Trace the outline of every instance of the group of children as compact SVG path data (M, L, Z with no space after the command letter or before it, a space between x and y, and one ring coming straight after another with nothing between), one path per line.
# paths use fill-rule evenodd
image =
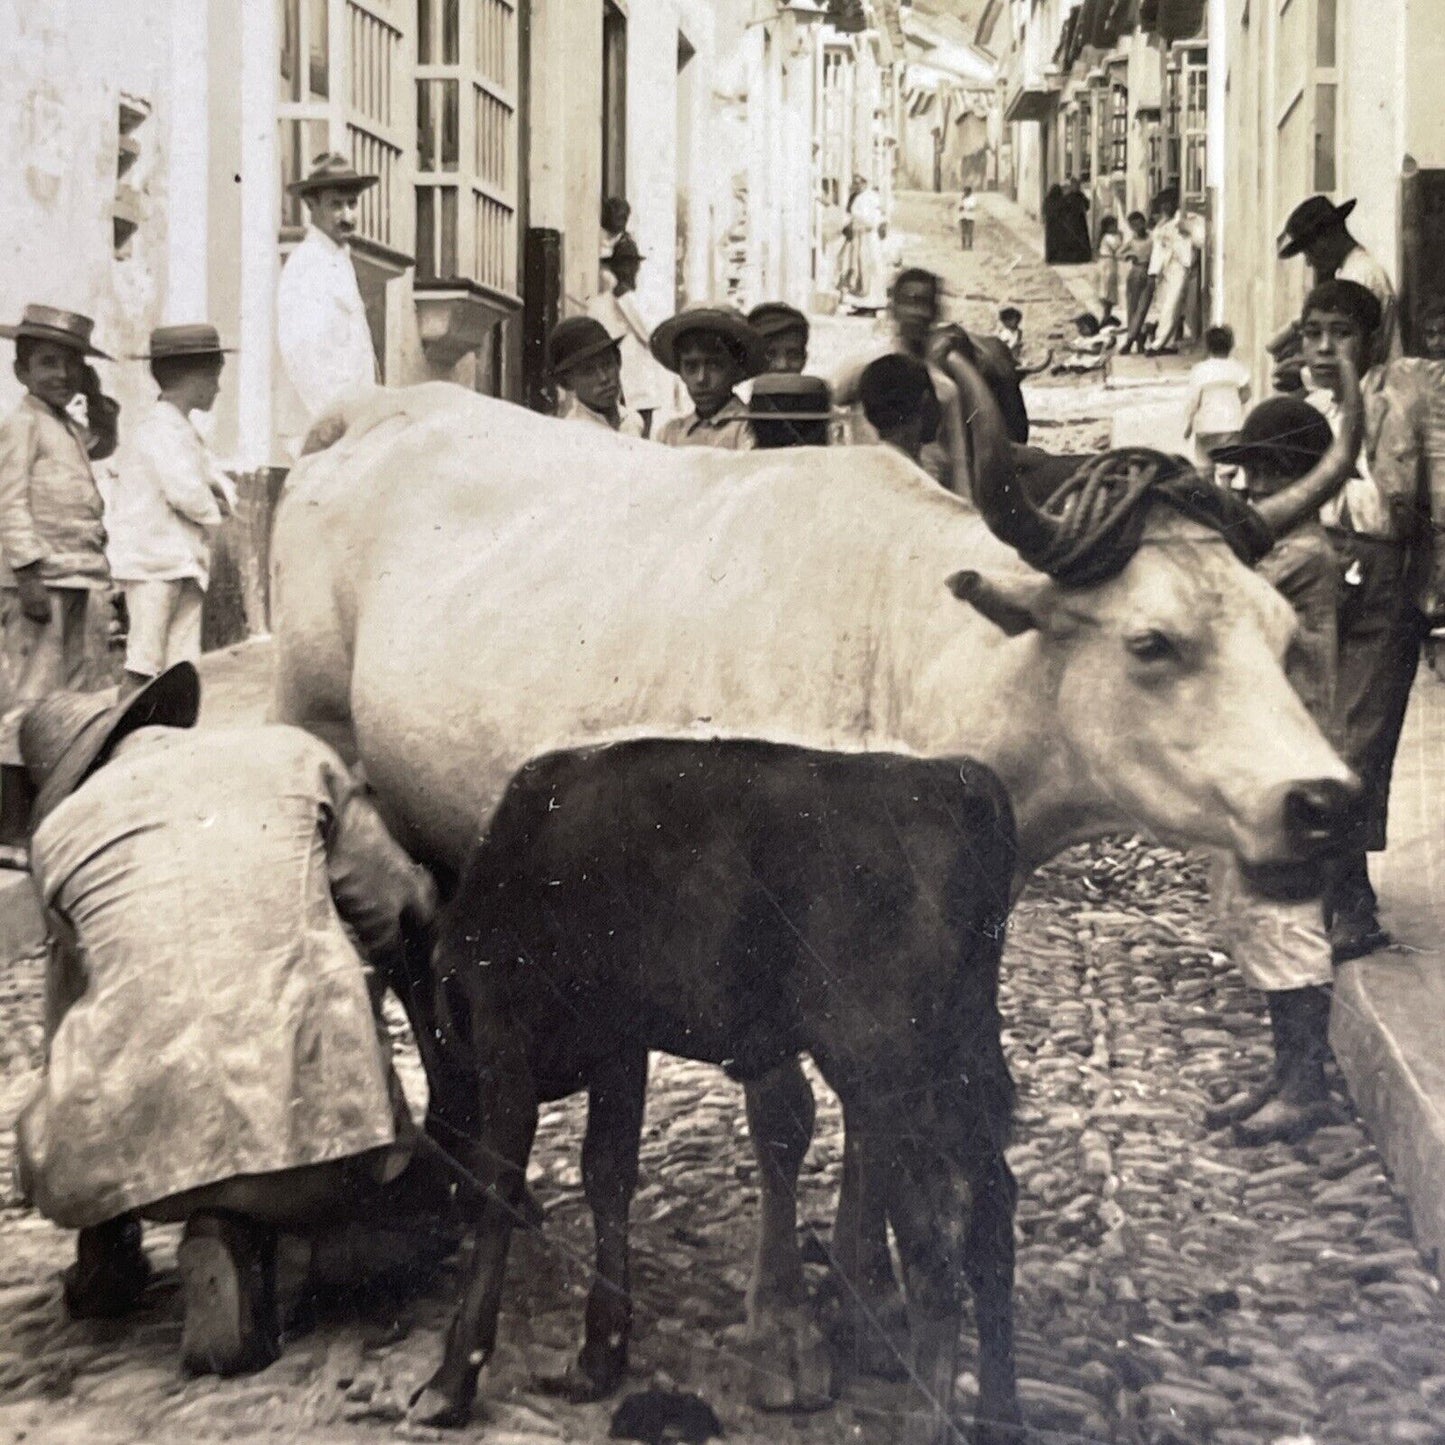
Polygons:
M30 706L53 693L96 684L93 640L104 635L90 603L119 583L129 622L121 697L130 696L172 664L201 655L201 602L208 584L212 538L236 502L231 482L215 465L191 418L212 408L226 352L214 328L203 324L160 327L151 333L148 350L131 359L148 364L159 394L155 407L127 434L121 435L118 406L101 391L91 360L113 360L92 343L92 318L58 308L32 304L17 324L0 327L0 335L15 343L14 373L25 395L0 426L0 629L3 633L6 692L0 738L0 862L18 863L30 803L18 747L18 720ZM108 505L103 499L92 464L116 453Z

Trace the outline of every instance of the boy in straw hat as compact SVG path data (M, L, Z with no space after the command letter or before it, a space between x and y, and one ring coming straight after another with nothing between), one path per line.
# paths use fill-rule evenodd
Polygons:
M66 409L85 386L88 357L108 358L92 344L93 321L84 315L32 304L17 325L0 327L0 335L15 341L15 375L27 392L14 412L0 424L0 623L12 692L0 735L0 843L12 849L24 839L25 811L17 733L19 717L27 707L59 689L81 687L87 670L88 608L91 594L109 587L102 500L92 472L86 434Z
M264 1367L280 1353L274 1265L278 1230L301 1233L404 1210L446 1211L452 1186L444 1157L417 1133L399 1097L373 1004L421 952L435 907L435 885L394 842L335 754L307 733L284 725L192 731L199 706L199 677L183 662L116 707L93 695L57 694L25 716L21 742L35 788L32 872L55 942L47 979L47 1067L16 1128L22 1192L50 1220L79 1232L77 1260L63 1280L72 1316L121 1315L137 1305L150 1273L141 1242L141 1219L185 1224L178 1260L185 1310L181 1362L191 1373L235 1374Z
M377 382L377 358L350 251L350 242L358 227L360 194L377 183L379 177L357 173L345 156L333 152L317 158L310 173L287 188L306 203L310 219L306 234L283 266L277 294L277 341L284 367L306 415L296 430L302 434L332 403L351 390Z
M547 361L550 374L569 395L558 415L563 419L578 420L604 426L622 434L640 438L645 435L643 421L622 403L620 339L612 337L600 322L590 317L573 317L562 320L547 337Z
M745 405L734 390L741 381L760 374L766 364L762 340L741 315L725 308L697 307L688 309L664 321L652 335L652 352L661 365L680 376L693 403L693 412L667 421L657 437L663 444L677 446L704 446L735 450L750 450L755 444Z
M203 324L160 327L151 333L149 350L143 355L160 390L160 399L122 448L109 516L109 552L113 576L123 587L130 619L121 697L125 698L175 663L200 660L202 604L209 580L212 539L223 518L234 510L234 489L214 462L191 420L192 413L210 411L218 394L225 353L215 328Z

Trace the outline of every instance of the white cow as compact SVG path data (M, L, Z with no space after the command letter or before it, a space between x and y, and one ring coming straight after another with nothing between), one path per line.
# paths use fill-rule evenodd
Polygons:
M441 384L353 399L325 423L287 485L272 544L279 717L317 731L360 760L391 818L418 855L449 872L459 869L520 764L553 750L624 737L747 737L849 751L885 748L939 758L967 754L992 767L1011 793L1025 871L1077 841L1122 828L1229 850L1250 865L1288 863L1319 844L1342 819L1356 786L1287 683L1282 664L1296 626L1289 606L1208 527L1162 505L1150 510L1139 549L1114 577L1089 587L1066 587L1026 568L971 509L888 448L731 453L668 449L558 422ZM819 1403L826 1390L826 1356L782 1280L797 1262L791 1199L768 1198L750 1309L753 1337L772 1364L767 1404ZM1008 458L975 435L981 505L994 526L1029 552L1051 526L1015 494ZM762 1119L799 1111L800 1073L750 1089L750 1113ZM881 1219L845 1190L839 1222L844 1239L881 1234ZM863 1241L854 1290L873 1290ZM1348 462L1348 437L1333 460L1340 475Z

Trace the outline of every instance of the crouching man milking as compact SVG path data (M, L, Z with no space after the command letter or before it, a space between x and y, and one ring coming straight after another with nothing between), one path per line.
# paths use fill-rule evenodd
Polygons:
M148 1277L140 1219L185 1223L178 1259L184 1299L183 1366L195 1373L234 1374L268 1365L279 1352L274 1282L276 1235L410 1207L442 1207L449 1192L442 1166L411 1125L378 1030L374 1006L413 926L424 931L435 909L435 885L396 845L335 754L305 732L281 725L191 732L199 707L199 676L182 662L118 707L97 696L60 693L32 708L21 724L21 752L35 788L30 864L52 936L46 1003L47 1058L43 1081L18 1123L20 1185L45 1217L79 1232L78 1261L64 1275L66 1303L74 1316L122 1314L136 1303Z

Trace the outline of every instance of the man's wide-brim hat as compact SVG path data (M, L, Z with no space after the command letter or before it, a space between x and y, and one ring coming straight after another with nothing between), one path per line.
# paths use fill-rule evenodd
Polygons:
M340 153L333 152L318 156L313 162L312 171L306 176L286 186L289 193L300 197L328 190L358 193L379 182L379 176L358 173L349 159Z
M827 383L819 377L790 373L765 373L754 380L746 417L750 420L771 421L777 420L822 422L832 420L831 393Z
M204 357L231 354L235 348L223 346L216 328L207 324L182 324L156 328L151 332L148 350L133 359L150 361L182 357Z
M1289 259L1301 253L1318 237L1342 225L1357 204L1354 198L1337 205L1321 194L1308 198L1292 211L1277 242L1278 259Z
M33 706L20 721L19 748L36 796L31 817L32 829L106 761L123 738L146 726L193 727L199 714L200 686L196 667L184 661L167 670L123 703L115 704L108 693L59 692Z
M1235 440L1212 448L1209 453L1211 460L1220 463L1264 470L1277 477L1297 478L1306 475L1328 451L1333 435L1328 421L1314 406L1299 397L1280 396L1267 399L1252 409Z
M742 315L726 308L701 306L684 310L660 324L653 333L651 347L654 357L668 370L675 372L679 369L677 351L680 340L690 334L711 335L721 340L734 352L748 377L756 376L766 368L764 341Z
M602 352L620 349L622 337L612 337L602 323L591 317L572 317L559 322L547 339L547 364L549 373L555 376L564 374L572 367Z
M94 326L92 318L79 313L42 305L28 305L24 309L21 321L14 325L0 325L0 337L13 340L24 339L56 342L78 351L86 356L109 360L110 356L93 345L91 338Z

